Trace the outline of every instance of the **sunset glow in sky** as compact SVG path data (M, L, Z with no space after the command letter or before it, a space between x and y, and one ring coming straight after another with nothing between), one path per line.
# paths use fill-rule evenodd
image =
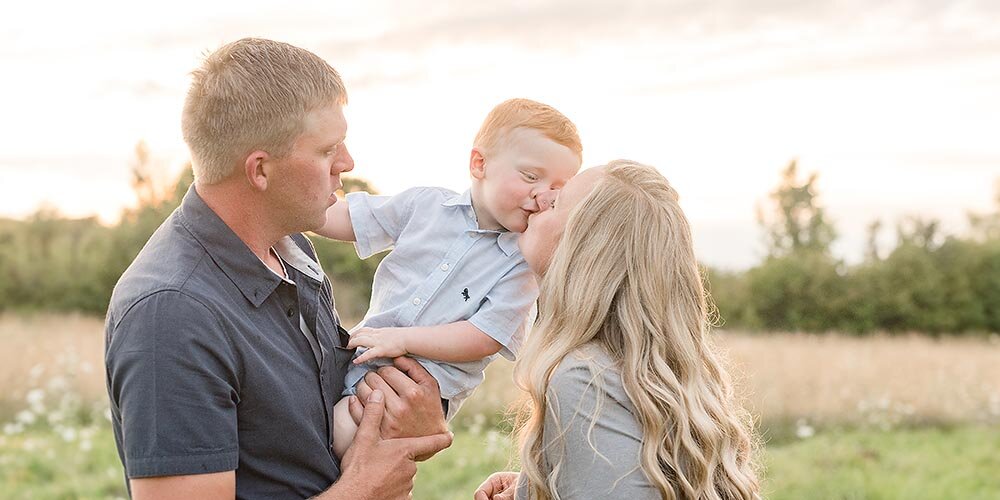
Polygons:
M45 203L70 216L98 215L108 222L135 199L129 184L129 164L136 142L144 139L165 171L174 176L187 157L180 131L180 113L189 75L204 52L246 35L273 38L302 46L327 59L344 77L350 95L348 144L357 164L355 172L386 194L417 185L439 185L462 191L468 186L467 161L473 135L491 106L510 97L527 97L554 105L577 123L584 143L585 167L624 157L657 166L677 188L693 227L699 257L708 264L739 269L756 263L763 251L753 208L776 186L780 170L797 157L804 172L819 171L822 200L841 235L836 248L840 256L855 260L862 252L865 225L879 217L890 224L905 214L939 218L947 232L963 231L967 212L992 210L994 182L1000 173L1000 1L674 1L655 2L546 0L539 2L295 2L289 7L267 2L160 2L140 9L137 2L59 3L40 2L5 8L0 48L4 76L0 81L0 217L24 217Z

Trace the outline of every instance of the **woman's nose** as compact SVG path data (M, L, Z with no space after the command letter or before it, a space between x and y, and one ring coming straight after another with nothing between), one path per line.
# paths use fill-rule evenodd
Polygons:
M544 211L549 209L552 207L555 200L558 195L559 190L549 190L536 195L536 201L539 207L539 211Z

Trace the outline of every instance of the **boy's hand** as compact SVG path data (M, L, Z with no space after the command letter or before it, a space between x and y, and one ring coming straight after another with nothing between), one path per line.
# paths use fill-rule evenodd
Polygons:
M405 335L401 328L373 328L363 327L352 334L351 338L348 344L348 348L364 347L368 348L352 362L356 364L361 364L375 358L394 358L408 354L405 343Z

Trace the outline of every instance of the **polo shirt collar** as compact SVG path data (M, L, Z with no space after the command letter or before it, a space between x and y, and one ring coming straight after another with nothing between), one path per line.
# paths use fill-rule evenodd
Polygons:
M193 183L179 206L180 223L191 233L212 259L254 307L259 307L264 301L282 282L282 278L270 270L202 199L198 194Z
M472 207L471 189L468 189L461 193L455 194L447 198L442 202L442 206L452 207L453 206L463 206Z
M485 230L479 229L477 226L469 230L481 234L497 234L496 242L499 247L507 256L511 256L517 249L517 241L519 234L507 231ZM467 211L473 224L477 224L472 202L471 193L471 189L464 190L464 192L450 196L442 202L442 206L451 207L467 207Z
M497 239L498 245L505 254L505 255L510 256L518 249L517 242L519 237L519 233L515 233L508 231L500 234Z
M300 246L289 236L285 236L274 245L274 248L279 257L287 264L313 280L320 282L324 281L323 271L319 263L304 252Z

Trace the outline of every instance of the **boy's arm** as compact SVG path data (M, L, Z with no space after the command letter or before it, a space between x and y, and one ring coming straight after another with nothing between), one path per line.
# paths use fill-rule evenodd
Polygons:
M349 205L346 199L340 199L327 209L327 220L323 227L315 231L315 233L328 238L343 241L356 241L356 237L350 217Z
M374 358L395 357L410 354L445 362L466 362L478 360L497 353L504 346L468 321L460 321L455 323L426 327L362 328L353 334L347 347L352 348L361 346L369 348L354 361L358 365Z

